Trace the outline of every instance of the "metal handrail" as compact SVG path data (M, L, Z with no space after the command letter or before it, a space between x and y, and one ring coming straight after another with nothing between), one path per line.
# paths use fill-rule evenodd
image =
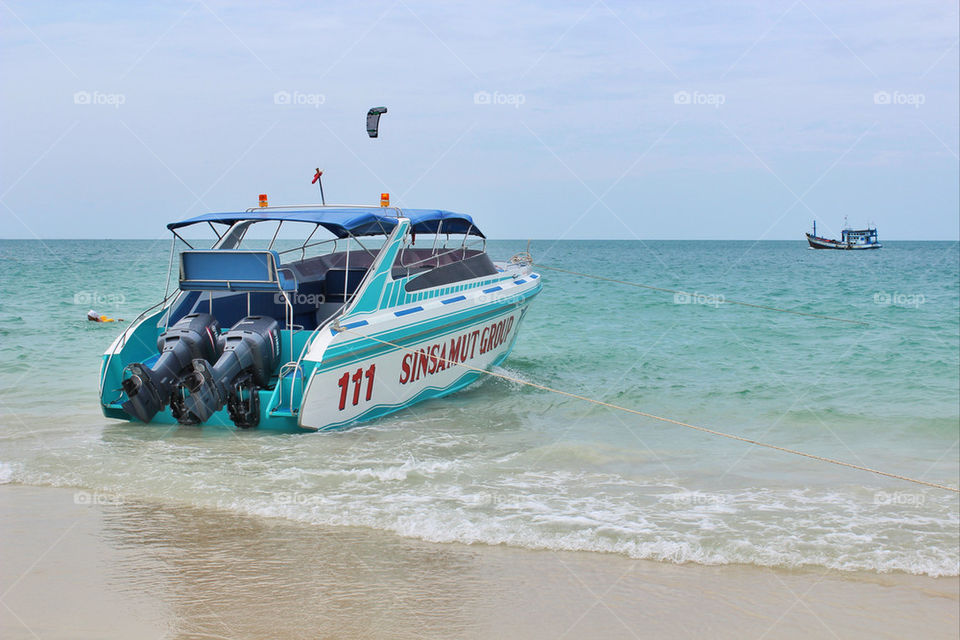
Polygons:
M392 209L397 210L397 207L378 207L374 205L354 204L332 204L328 205L322 204L293 204L291 205L274 205L266 207L251 207L246 209L245 212L252 212L275 209L310 209L314 208L318 209L329 208L355 208L378 209Z
M460 251L462 252L461 260L465 259L465 254L468 249L463 246L459 247L455 247L439 253L432 253L429 257L418 260L409 264L402 263L403 254L401 254L400 268L407 268L407 276L411 268L421 263L438 258L442 256ZM435 249L431 249L431 251L435 251Z

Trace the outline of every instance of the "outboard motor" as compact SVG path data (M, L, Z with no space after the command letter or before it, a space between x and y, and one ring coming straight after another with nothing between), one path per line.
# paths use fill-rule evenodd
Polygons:
M172 410L180 424L195 424L205 422L217 411L227 404L229 416L237 427L246 428L258 426L260 416L259 389L267 386L280 358L280 341L279 324L274 318L262 316L247 316L225 333L223 354L213 367L204 359L193 359L193 371L184 376L178 393L174 394Z
M210 313L188 314L160 335L157 345L161 355L151 368L139 362L129 365L130 377L122 381L122 387L128 398L122 406L123 410L145 423L149 423L157 413L164 408L180 381L181 376L196 359L216 360L221 352L219 343L220 329L219 323Z

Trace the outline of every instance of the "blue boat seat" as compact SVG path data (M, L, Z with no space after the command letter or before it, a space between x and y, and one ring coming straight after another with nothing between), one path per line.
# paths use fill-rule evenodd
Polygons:
M351 269L349 271L345 269L331 269L327 271L324 282L325 292L325 300L333 302L344 302L347 296L355 293L367 272L366 268Z
M180 269L179 288L184 291L229 291L256 292L297 291L297 282L292 270L280 267L279 253L271 250L241 251L215 250L191 250L180 253Z

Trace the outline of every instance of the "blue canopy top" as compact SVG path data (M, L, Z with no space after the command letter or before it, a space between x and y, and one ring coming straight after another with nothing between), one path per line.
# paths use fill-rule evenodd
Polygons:
M292 209L270 208L240 212L210 213L168 224L166 228L173 230L203 222L229 224L244 221L280 221L305 222L321 225L341 239L350 235L383 235L391 232L396 225L398 216L409 217L413 233L443 233L460 234L464 233L484 237L483 233L474 225L471 216L442 210L424 209L405 209L381 207L351 207L324 206L312 208Z

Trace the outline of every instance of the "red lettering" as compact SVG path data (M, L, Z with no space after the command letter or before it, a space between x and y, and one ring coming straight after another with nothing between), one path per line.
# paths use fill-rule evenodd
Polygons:
M427 372L428 374L432 374L436 372L438 363L436 353L438 349L438 345L434 343L429 349L430 356L429 360L429 364Z
M401 361L400 385L410 383L445 370L458 363L464 363L477 355L477 343L479 342L479 354L483 355L501 346L508 340L516 317L512 316L450 339L449 346L445 341L427 346L406 354ZM371 399L374 373L372 368L365 373L368 379L367 400ZM346 393L345 386L349 385L349 374L344 374L347 379L341 378L341 400L345 403ZM359 390L355 388L354 392L355 396L359 394Z
M427 375L428 359L428 354L426 348L419 350L417 358L418 361L417 374L415 379L419 379L421 375Z
M463 340L463 336L460 336L455 339L451 339L450 345L449 356L449 360L456 362L460 357L460 353L461 343Z
M488 334L490 330L490 327L485 327L481 335L480 344L480 354L483 355L487 351L488 343Z
M450 364L446 356L446 344L444 343L441 348L441 351L439 355L438 360L437 371L441 371L446 369Z
M364 369L360 368L353 374L352 378L354 385L354 390L352 403L355 407L359 402L361 386L361 382L363 377L363 370Z
M373 385L375 372L375 364L371 364L366 372L365 376L367 379L367 384L366 401L370 401L372 396Z
M340 388L339 410L344 410L345 406L350 377L349 372L345 372L338 381L338 385Z

